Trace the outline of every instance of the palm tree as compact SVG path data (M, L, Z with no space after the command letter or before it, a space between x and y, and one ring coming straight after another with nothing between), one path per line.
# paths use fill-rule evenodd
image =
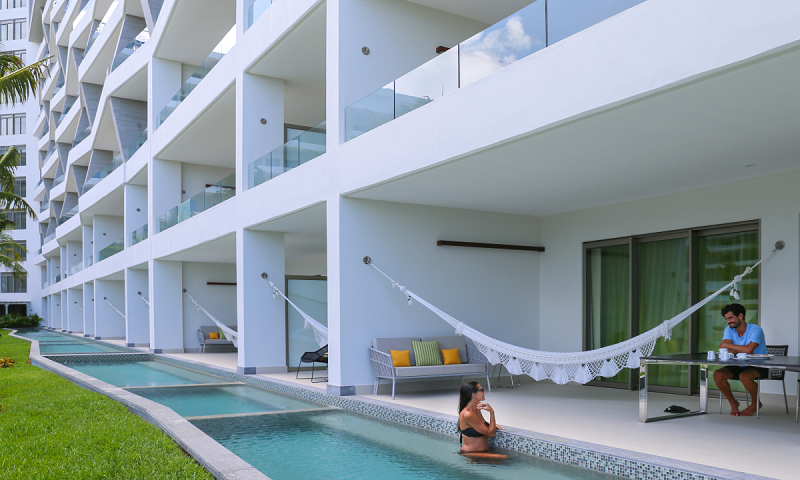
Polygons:
M10 270L16 275L25 275L25 270L21 265L26 249L12 239L7 231L16 227L14 223L7 218L6 212L13 210L23 211L35 220L36 215L33 209L19 193L14 191L14 173L20 162L21 156L19 151L14 147L10 147L0 158L0 264ZM25 103L38 88L42 84L49 74L48 66L51 56L33 64L26 66L21 58L10 54L0 54L0 103L13 105L18 102Z

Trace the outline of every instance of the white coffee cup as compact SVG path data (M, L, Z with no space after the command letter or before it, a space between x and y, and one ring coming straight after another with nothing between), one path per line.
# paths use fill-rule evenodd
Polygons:
M719 350L719 359L722 361L726 361L730 359L730 357L727 349L725 348Z
M707 360L714 360L716 359L714 351L708 351Z
M739 359L746 359L747 357L747 353L739 353L735 356Z

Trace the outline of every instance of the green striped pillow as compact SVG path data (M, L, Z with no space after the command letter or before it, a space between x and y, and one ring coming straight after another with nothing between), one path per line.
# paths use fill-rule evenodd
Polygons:
M443 365L438 342L437 340L425 342L419 341L412 341L412 344L416 361L416 366L426 366Z

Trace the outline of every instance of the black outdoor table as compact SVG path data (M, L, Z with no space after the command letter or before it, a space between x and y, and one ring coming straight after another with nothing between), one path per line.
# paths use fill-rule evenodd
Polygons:
M758 367L771 369L775 368L791 371L800 371L800 357L794 356L777 356L766 358L733 359L726 361L719 360L718 355L716 360L707 360L707 353L694 353L690 354L679 354L644 357L640 358L639 391L639 422L644 423L667 419L698 415L707 414L708 398L708 365L718 365L725 366L729 365ZM649 365L682 365L699 365L700 369L699 379L700 383L700 401L699 410L648 418L647 413L648 381L647 374Z

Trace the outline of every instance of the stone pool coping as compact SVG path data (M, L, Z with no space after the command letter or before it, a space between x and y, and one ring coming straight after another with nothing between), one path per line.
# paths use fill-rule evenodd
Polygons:
M127 406L132 412L155 425L169 436L217 479L226 480L270 480L267 476L236 455L231 452L195 426L190 422L167 407L79 372L41 355L38 341L17 335L13 329L10 336L31 342L31 351L29 356L32 364L59 375L80 386L111 398ZM109 355L117 358L124 357L138 357L144 354L133 354L120 353ZM58 354L48 356L57 356L64 359L74 356ZM150 354L145 354L149 359L154 357ZM98 353L90 356L96 358Z
M659 480L775 480L766 477L688 462L545 434L507 426L505 431L500 431L492 441L493 445L557 462L599 472L632 479ZM306 386L271 377L267 374L243 375L230 368L212 366L198 361L174 357L167 354L143 353L139 354L109 353L82 357L87 361L98 361L106 357L110 360L119 360L121 356L136 360L156 359L165 363L183 367L265 389L389 421L400 423L453 437L457 436L455 426L456 416L396 404L360 396L339 396L329 395L326 390L310 385ZM175 417L184 421L197 430L193 425L167 408L126 391L85 376L112 389L122 390L125 395L123 402L127 404L131 397L139 398L171 413ZM66 354L48 354L47 357L75 361L81 358ZM210 441L219 446L209 453L213 456L222 450L244 462L209 437ZM80 373L46 358L41 358L75 374ZM243 477L221 476L217 478L266 478L259 472L260 477ZM180 440L165 430L171 436L182 445ZM99 392L115 398L104 391Z

